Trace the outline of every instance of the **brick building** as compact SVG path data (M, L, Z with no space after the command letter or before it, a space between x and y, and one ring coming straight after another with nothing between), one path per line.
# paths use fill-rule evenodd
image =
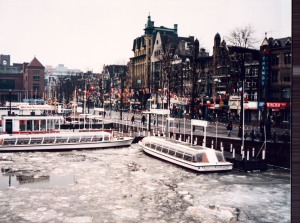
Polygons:
M21 101L26 98L33 98L37 99L39 98L43 98L44 88L44 66L35 58L29 63L13 63L13 65L10 64L10 55L0 55L0 99L2 104L9 100L9 98L11 93L11 101Z

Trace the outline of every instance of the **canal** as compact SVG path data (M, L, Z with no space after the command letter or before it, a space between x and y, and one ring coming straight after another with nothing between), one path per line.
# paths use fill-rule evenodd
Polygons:
M217 173L199 174L149 156L143 153L136 144L126 148L85 151L55 152L5 153L0 154L0 222L16 222L20 223L37 222L81 222L166 222L199 222L203 223L230 222L290 222L291 190L289 170L270 167L268 171L262 172L240 172L236 170L226 173Z

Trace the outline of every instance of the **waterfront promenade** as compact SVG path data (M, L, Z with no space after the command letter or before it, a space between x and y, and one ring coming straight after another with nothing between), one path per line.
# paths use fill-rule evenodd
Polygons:
M122 120L120 120L120 112L112 111L107 111L105 118L106 122L110 121L114 123L125 125L131 127L136 127L142 130L147 130L148 123L146 118L144 125L141 124L142 112L135 113L129 112L122 112ZM233 123L233 129L230 137L228 137L226 127L228 123L226 122L218 122L214 121L209 123L207 130L207 136L216 136L220 137L236 139L241 139L238 137L239 123ZM191 127L190 123L190 119L179 118L175 118L175 120L170 122L170 131L177 133L190 133ZM165 131L166 119L159 117L157 125L154 125L154 119L152 116L151 123L151 129L160 132ZM245 123L245 133L249 134L246 139L250 140L250 134L252 129L259 134L260 130L260 127L258 122L254 122L250 124ZM271 132L276 131L278 137L285 132L291 131L286 127L278 127L274 125L271 128ZM197 128L196 126L195 130L195 134L203 135L203 129ZM134 123L130 122L133 115L135 119Z

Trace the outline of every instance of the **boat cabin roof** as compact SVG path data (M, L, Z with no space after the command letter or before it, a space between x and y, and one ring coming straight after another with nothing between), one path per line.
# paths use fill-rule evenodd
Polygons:
M205 149L205 148L201 146L196 149L190 147L186 145L182 145L178 143L174 144L175 143L166 140L162 138L160 138L149 136L150 137L145 137L143 140L145 143L158 144L162 146L164 146L172 149L172 146L174 150L181 151L185 153L194 154L196 154L200 152ZM175 148L174 146L175 144ZM199 148L201 149L198 149Z
M38 134L14 134L12 135L8 134L0 135L0 139L19 138L17 139L32 138L37 138L62 137L60 138L67 137L74 138L78 137L82 137L101 136L105 136L103 137L111 136L111 133L102 131L104 132L73 132L67 133L69 132L56 133Z

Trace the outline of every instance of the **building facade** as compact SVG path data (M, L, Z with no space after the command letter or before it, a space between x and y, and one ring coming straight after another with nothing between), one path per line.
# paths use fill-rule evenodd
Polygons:
M23 73L23 86L25 91L27 91L30 98L38 99L39 98L44 98L44 93L45 85L44 81L45 75L45 67L38 61L36 57L34 57L32 61L26 66L24 66Z
M162 26L158 27L154 27L154 21L152 21L150 15L149 15L144 31L144 35L136 38L133 42L133 46L132 50L134 54L134 57L130 58L129 74L130 78L130 86L135 89L144 88L150 88L151 82L153 78L152 70L151 65L151 58L155 41L154 41L158 32L163 33L171 33L177 36L177 24L174 25L174 28L167 28Z
M270 38L265 37L262 43L260 48L262 57L262 66L266 65L262 74L262 78L264 78L264 73L266 77L265 84L261 80L261 104L266 104L265 108L266 110L266 116L272 117L273 121L277 123L281 123L284 122L289 123L290 119L290 101L291 83L292 61L292 55L291 51L292 39L291 37L279 38L278 39Z

